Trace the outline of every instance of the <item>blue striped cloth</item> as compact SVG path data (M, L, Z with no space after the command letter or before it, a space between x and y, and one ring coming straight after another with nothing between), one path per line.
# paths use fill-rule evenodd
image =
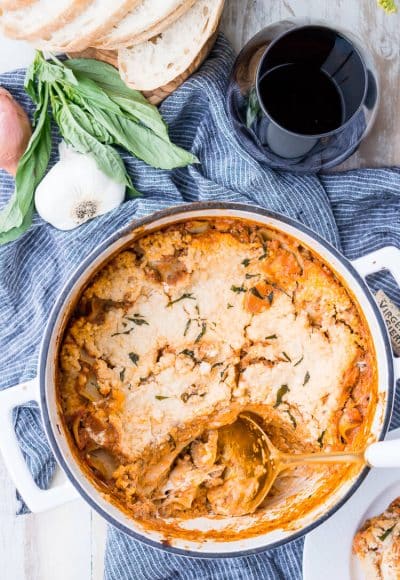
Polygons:
M220 37L210 57L200 70L162 105L162 113L169 124L172 140L199 155L202 164L170 172L155 170L132 158L124 157L136 187L145 194L142 198L129 201L118 209L71 232L56 231L36 216L32 228L21 239L0 249L0 388L6 388L35 376L39 346L48 314L62 286L82 259L113 232L131 222L134 218L174 204L199 200L221 200L259 205L288 215L303 222L322 235L352 259L388 244L400 245L400 171L396 169L363 170L340 174L300 176L274 172L252 159L235 138L223 104L226 86L233 59L231 48L224 38ZM186 580L249 579L300 579L303 539L263 554L228 560L199 560L170 555L136 542L110 527L106 554L105 573L106 580L165 580L170 578ZM16 429L27 461L39 485L45 489L52 477L54 462L41 427L38 408L28 405L18 410L15 415ZM31 112L31 105L22 88L24 71L1 75L0 82ZM381 288L400 305L400 292L389 274L381 274L370 280L373 290ZM1 174L1 196L4 200L12 192L12 179ZM398 400L392 426L400 426L400 405ZM54 129L54 142L59 139Z

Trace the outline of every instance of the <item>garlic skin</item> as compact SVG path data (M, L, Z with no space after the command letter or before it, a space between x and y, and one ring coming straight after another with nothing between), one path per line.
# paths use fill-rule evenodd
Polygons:
M90 155L78 153L62 141L59 146L60 159L42 180L35 192L35 204L38 214L47 222L56 228L62 230L71 230L93 218L108 212L117 207L123 202L125 195L125 185L116 182L103 173Z

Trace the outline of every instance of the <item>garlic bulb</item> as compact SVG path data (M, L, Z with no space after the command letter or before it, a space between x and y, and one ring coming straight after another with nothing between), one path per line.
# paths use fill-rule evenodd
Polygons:
M70 230L97 216L101 215L117 207L123 202L125 194L125 186L112 180L100 170L91 156L79 153L69 147L62 141L59 146L60 159L44 178L36 189L35 196L35 204L38 214L57 229Z

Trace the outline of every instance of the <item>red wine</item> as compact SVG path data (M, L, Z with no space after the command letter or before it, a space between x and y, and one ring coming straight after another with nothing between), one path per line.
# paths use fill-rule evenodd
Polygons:
M356 150L375 118L379 93L377 78L371 59L353 40L339 31L320 25L303 25L287 20L269 26L260 32L243 48L233 69L227 93L227 107L236 136L243 146L254 159L275 169L299 172L315 172L328 169L342 162Z
M266 72L259 82L259 95L266 111L275 122L283 128L295 133L303 135L320 135L337 129L343 124L345 117L344 103L341 92L333 79L318 66L309 63L299 62L298 63L282 64Z

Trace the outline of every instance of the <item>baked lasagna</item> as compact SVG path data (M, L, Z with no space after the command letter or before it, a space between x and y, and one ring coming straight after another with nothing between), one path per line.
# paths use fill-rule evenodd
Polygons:
M58 389L63 418L79 459L91 478L113 502L153 529L180 530L185 521L200 516L219 518L235 515L236 508L257 491L257 481L250 484L229 460L219 442L219 428L230 423L244 410L256 413L275 446L286 452L359 449L365 444L376 403L376 381L375 358L369 330L357 303L335 273L312 251L289 236L256 223L238 220L208 219L182 222L142 236L108 262L86 287L64 333L59 356ZM248 535L290 524L326 498L348 475L351 468L340 466L295 467L281 474L267 499L258 509ZM227 539L227 531L208 532L216 539ZM200 531L184 529L187 538L199 538Z
M400 498L396 498L383 513L366 521L356 535L353 542L353 550L359 559L362 565L366 580L400 580Z

